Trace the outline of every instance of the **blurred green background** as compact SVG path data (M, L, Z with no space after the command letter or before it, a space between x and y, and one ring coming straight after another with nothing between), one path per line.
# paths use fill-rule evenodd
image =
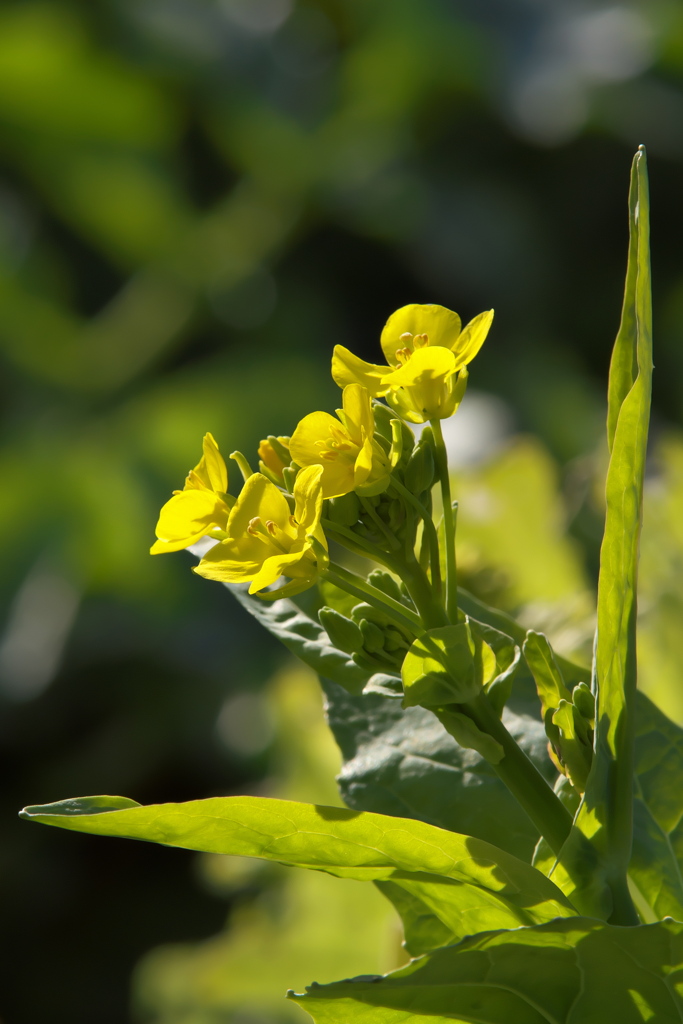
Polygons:
M15 819L18 807L84 793L122 793L145 803L247 791L334 802L335 751L323 728L320 697L307 673L294 667L218 586L192 576L188 557L148 558L158 508L199 457L202 433L211 429L224 450L250 453L265 434L289 434L302 413L338 404L328 365L335 342L374 360L385 317L405 302L440 302L468 317L494 305L495 328L472 369L472 387L449 433L461 506L461 564L471 589L549 631L562 650L587 655L602 513L600 489L606 373L619 313L627 244L626 199L630 159L639 142L648 146L652 187L657 371L643 564L642 683L668 712L683 721L678 665L683 654L683 260L683 10L676 0L97 0L6 2L0 8L0 480L0 757L2 765L2 1022L248 1024L305 1018L281 997L286 986L393 967L402 955L392 916L369 887L173 851L34 828Z

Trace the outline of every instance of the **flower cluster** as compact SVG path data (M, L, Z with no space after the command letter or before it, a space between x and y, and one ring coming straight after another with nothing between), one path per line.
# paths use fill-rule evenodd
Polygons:
M469 363L478 352L490 328L493 312L480 313L463 330L458 315L439 305L412 305L399 309L388 319L380 338L387 365L367 363L340 345L333 350L332 377L342 390L342 407L335 416L317 410L302 418L290 437L269 435L259 446L259 472L253 472L241 452L231 453L245 480L237 496L230 494L226 464L211 433L204 438L202 459L161 510L152 554L189 548L204 538L204 553L194 571L206 578L228 583L249 583L249 592L266 599L296 594L322 579L358 596L366 607L343 624L327 614L327 624L357 656L376 665L399 663L426 614L433 626L456 621L449 594L455 586L454 564L449 574L450 495L440 421L456 412L466 388ZM384 568L364 579L329 561L328 539L379 563ZM436 528L432 520L432 487L440 479L442 487L446 552L446 595L442 586L442 560ZM425 424L418 443L408 424Z

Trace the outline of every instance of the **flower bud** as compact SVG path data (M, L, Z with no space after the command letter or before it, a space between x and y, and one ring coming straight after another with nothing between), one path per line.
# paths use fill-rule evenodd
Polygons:
M574 687L572 694L572 702L583 719L592 725L595 719L595 697L588 686L585 682L581 682Z
M399 602L402 602L402 594L398 583L395 578L385 571L380 569L375 569L368 576L368 581L372 586L381 591L388 596Z
M385 626L391 621L387 615L370 604L365 602L361 602L352 609L351 615L354 621L359 624L364 619L375 623L381 626Z
M357 523L360 512L360 502L358 497L354 492L350 492L344 495L330 499L327 504L327 517L333 522L341 526L352 527Z
M421 439L410 456L404 475L405 486L414 494L419 494L430 489L433 485L435 478L435 466L433 450L430 443L426 443Z
M384 635L382 629L374 623L365 619L361 619L359 625L363 641L363 648L370 653L381 652L384 647Z
M325 606L319 610L318 617L321 624L326 631L333 646L346 653L352 653L361 649L363 645L363 636L359 627L356 623L330 607Z

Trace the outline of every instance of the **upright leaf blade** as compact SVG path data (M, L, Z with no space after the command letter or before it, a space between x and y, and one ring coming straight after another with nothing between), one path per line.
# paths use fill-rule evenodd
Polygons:
M579 831L599 850L605 885L609 887L612 902L611 921L624 924L633 923L633 912L626 887L626 874L632 846L636 673L637 568L642 511L643 484L650 410L652 364L651 295L649 253L649 205L645 151L640 148L633 161L629 199L630 245L622 319L615 346L610 374L608 420L609 465L606 486L606 520L600 560L597 635L594 675L597 688L597 708L595 756L584 799L576 820ZM567 843L564 862L580 856L578 836L574 834Z

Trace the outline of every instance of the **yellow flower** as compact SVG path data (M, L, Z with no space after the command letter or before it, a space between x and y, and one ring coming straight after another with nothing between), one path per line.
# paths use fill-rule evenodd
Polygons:
M157 540L151 549L151 554L179 551L190 546L206 535L218 531L218 535L225 530L234 500L227 492L228 484L227 468L213 436L208 432L203 439L203 456L197 466L188 473L183 491L174 491L172 498L162 507L156 529Z
M390 467L386 454L374 438L374 422L371 399L368 391L357 383L351 383L343 389L343 409L338 411L338 419L323 411L311 413L299 422L291 438L290 451L294 462L301 466L322 466L323 498L340 496L355 490L364 495L378 494L385 490L389 483Z
M403 418L416 423L446 418L453 414L463 396L467 379L467 366L477 354L487 336L493 317L493 310L479 314L462 331L459 315L436 304L412 304L403 307L391 315L382 332L381 343L388 365L384 366L365 362L342 346L335 346L332 364L332 377L342 388L353 382L359 383L375 397L386 396L387 401Z
M295 509L293 516L284 494L262 474L256 473L248 478L230 513L227 525L227 537L209 551L194 570L203 577L223 582L238 583L250 582L249 592L253 594L266 588L284 575L293 581L276 591L278 596L301 591L314 583L318 575L318 559L315 548L326 547L326 540L320 524L322 506L321 467L313 466L301 471L297 476L294 487Z

